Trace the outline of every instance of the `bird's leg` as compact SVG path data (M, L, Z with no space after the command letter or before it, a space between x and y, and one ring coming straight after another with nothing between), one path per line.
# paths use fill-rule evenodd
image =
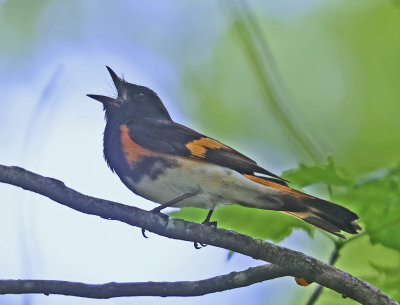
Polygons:
M206 219L201 223L203 224L215 227L217 227L217 221L210 221L210 219L214 211L214 209L211 210L210 209L206 217ZM206 244L199 243L195 242L194 245L194 246L196 249L200 249L207 246Z
M178 202L193 196L197 194L198 193L186 193L182 195L165 203L160 205L152 210L150 211L156 213L160 213L160 211L164 209L173 205Z
M215 227L217 227L217 221L214 221L210 222L210 219L214 211L214 209L211 210L210 209L206 217L206 218L202 223L202 224L209 225Z
M151 210L152 213L156 213L161 214L160 212L164 209L173 205L178 202L193 196L197 194L198 193L186 193L182 195L163 204L162 204L155 208ZM145 233L145 229L142 228L142 233L143 237L148 238ZM163 214L162 214L162 215L166 216Z

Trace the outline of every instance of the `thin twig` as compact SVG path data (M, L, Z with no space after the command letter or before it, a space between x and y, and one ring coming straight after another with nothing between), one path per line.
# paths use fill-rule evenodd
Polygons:
M16 294L39 293L47 295L53 294L62 295L101 299L105 299L117 297L138 296L197 296L248 286L260 282L284 276L288 274L283 269L275 265L268 264L256 267L253 267L243 271L231 273L203 280L195 281L163 282L142 282L122 283L90 284L74 282L47 280L0 280L0 294Z
M283 96L277 85L278 81L277 66L270 50L268 44L255 15L249 8L247 3L243 1L238 1L233 4L231 2L227 2L226 8L230 10L230 14L235 20L236 32L240 42L259 87L264 100L270 107L288 135L296 146L297 150L304 153L315 162L321 161L321 154L315 144L299 124L288 113L288 109L285 108L287 98ZM236 5L240 6L237 9Z

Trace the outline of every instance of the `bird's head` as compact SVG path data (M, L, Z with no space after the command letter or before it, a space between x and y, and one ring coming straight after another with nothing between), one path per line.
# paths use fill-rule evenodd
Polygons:
M111 68L107 67L119 95L115 98L99 95L88 94L87 96L96 100L103 104L107 120L114 120L120 123L139 118L150 118L171 120L167 110L160 99L154 91L144 86L137 85L127 82L121 78L120 79Z

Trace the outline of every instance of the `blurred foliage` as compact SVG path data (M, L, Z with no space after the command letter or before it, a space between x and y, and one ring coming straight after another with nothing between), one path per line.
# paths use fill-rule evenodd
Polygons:
M328 185L333 201L346 206L358 213L363 232L344 242L337 266L370 282L396 299L400 300L400 239L400 167L396 165L400 160L400 101L400 41L397 37L400 26L400 11L395 2L385 1L378 2L357 0L349 2L330 1L318 6L303 18L291 22L270 16L264 11L260 16L256 6L250 9L242 2L228 3L223 8L230 25L217 44L212 58L202 66L201 73L185 70L187 88L201 106L191 111L196 121L207 122L206 132L218 130L220 136L231 141L245 138L249 145L257 146L261 142L268 143L299 163L299 167L284 172L282 176L293 182L292 187L303 188L318 184ZM302 228L310 234L314 231L308 225L279 213L235 207L224 207L217 210L213 217L221 227L233 229L255 237L279 241L290 234L293 228ZM349 304L356 303L326 289L316 304ZM193 209L183 209L171 215L201 222L207 213ZM309 287L302 297L306 304L306 297L313 292ZM292 304L299 304L298 298Z
M343 177L343 175L339 174L333 161L332 157L328 157L328 163L315 166L308 166L301 163L298 168L291 170L286 171L281 175L289 181L293 181L292 188L293 184L297 187L301 188L317 183L323 183L327 184L331 186L347 186L351 185L352 181Z
M357 211L362 221L365 225L365 233L369 235L372 243L379 243L387 247L400 251L400 239L396 237L400 236L400 166L389 170L384 176L363 181L351 187L345 189L334 195L333 199L338 202L346 202L351 203L351 207Z
M79 28L81 25L81 17L78 13L78 9L73 1L70 3L65 3L47 0L37 0L33 1L21 0L5 0L0 3L0 36L8 42L0 44L0 54L13 59L13 64L23 62L30 57L39 44L43 48L46 43L46 39L51 35L53 29L61 29L62 38L74 37L78 36ZM53 17L58 21L61 21L60 15L67 15L75 22L62 26L52 26L45 21L49 15Z
M266 87L270 87L283 113L296 128L300 127L317 149L318 162L323 162L330 154L334 157L338 168L345 176L353 179L368 172L381 168L394 166L399 160L398 150L400 141L400 122L398 118L400 89L398 85L400 66L400 40L396 39L400 25L400 10L390 1L355 0L348 3L330 1L316 7L314 11L294 21L267 15L267 11L254 6L251 10L258 22L274 59L259 50L265 77L263 83L259 71L249 57L248 50L238 38L239 24L251 31L246 19L235 15L237 10L229 10L230 5L224 6L223 10L229 23L226 32L222 33L215 47L213 56L199 67L184 68L182 77L192 101L181 106L192 116L193 122L204 122L203 130L230 143L245 139L256 148L262 143L267 143L291 159L301 163L313 164L315 160L299 149L293 138L287 136L287 129L263 92L269 90L260 86L267 81ZM197 103L198 107L190 108Z
M37 27L40 20L40 16L49 4L52 1L46 0L29 1L19 0L13 0L11 1L6 1L1 4L0 16L1 16L0 20L1 30L2 37L8 37L12 36L14 39L11 43L3 44L1 48L15 47L15 44L25 48L35 37ZM10 30L13 35L10 35ZM23 11L21 8L23 6Z

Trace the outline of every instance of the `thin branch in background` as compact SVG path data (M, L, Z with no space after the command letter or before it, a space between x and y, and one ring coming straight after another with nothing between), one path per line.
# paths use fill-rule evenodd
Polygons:
M51 129L52 128L40 128L44 126L51 126L54 119L56 110L60 106L58 101L55 97L55 93L60 83L60 77L63 71L63 66L59 64L51 74L48 81L43 88L36 102L25 129L24 137L19 148L19 160L23 161L25 164L38 165L42 155L42 149ZM24 254L22 258L22 274L25 276L30 276L32 263L31 252L32 245L38 246L33 233L29 235L25 233L32 230L26 228L33 228L34 215L28 206L24 204L25 198L19 201L20 207L18 210L19 217L22 221L19 222L18 231L21 250ZM26 295L23 299L22 305L28 305L32 304L32 296Z
M276 265L287 274L294 277L303 278L308 282L315 282L366 305L400 305L384 293L370 284L347 273L305 254L282 247L232 231L219 228L211 227L178 219L173 219L134 207L106 200L88 196L66 187L64 183L58 180L41 176L18 167L12 167L0 165L0 182L12 184L45 196L65 206L86 214L99 216L104 219L120 221L129 225L139 227L169 238L202 243L222 248L243 254L250 257Z
M328 260L329 265L334 266L334 265L339 257L339 253L348 240L344 241L334 239L330 239L332 240L334 244L334 248L332 253L331 254L329 261ZM320 296L323 290L323 286L319 285L317 287L312 294L306 304L307 305L314 305ZM329 194L331 200L333 196L333 192L331 184L327 184L327 187Z
M277 117L277 121L283 125L284 129L293 141L297 149L304 153L306 157L317 163L322 159L322 155L317 146L303 129L301 125L295 122L293 115L288 115L287 104L287 98L285 98L276 85L278 77L276 64L271 53L267 42L255 15L251 11L244 1L238 1L233 4L229 1L226 5L227 9L231 11L231 16L234 16L236 33L247 57L248 61L258 83L262 96ZM237 8L235 3L241 7Z
M318 146L309 135L297 121L295 115L289 106L292 99L287 96L287 90L282 90L284 82L281 79L276 61L270 49L268 42L256 15L245 0L239 0L243 8L243 12L250 29L250 31L254 33L255 38L254 40L259 43L261 49L261 53L264 57L266 75L269 79L271 91L276 101L277 106L282 112L283 116L287 118L287 123L291 124L290 130L310 156L315 163L322 159L323 155Z
M89 284L74 282L46 280L0 280L0 294L16 294L39 293L47 295L53 294L62 295L101 299L107 299L116 297L139 296L198 296L228 290L251 285L256 283L281 277L288 275L286 271L275 265L267 264L257 267L253 267L243 271L231 273L203 280L195 281L165 282L143 282L123 283Z
M32 155L35 156L35 165L39 159L36 157L41 155L40 146L37 146L37 137L41 138L39 142L43 144L46 137L49 132L50 128L41 128L41 125L50 126L55 117L55 112L60 105L59 100L55 99L55 94L60 84L60 79L64 69L62 65L58 65L48 79L49 80L44 87L37 101L36 101L34 110L33 110L27 125L23 141L20 142L24 144L23 145L20 150L20 158L23 159L27 158L26 150L32 151L34 149L38 150L28 155Z
M333 267L339 257L339 253L343 246L344 246L345 242L344 242L338 241L340 242L336 242L335 245L333 252L332 252L328 263ZM320 296L322 292L324 287L320 285L317 285L319 286L315 289L310 298L306 304L307 305L314 305Z

